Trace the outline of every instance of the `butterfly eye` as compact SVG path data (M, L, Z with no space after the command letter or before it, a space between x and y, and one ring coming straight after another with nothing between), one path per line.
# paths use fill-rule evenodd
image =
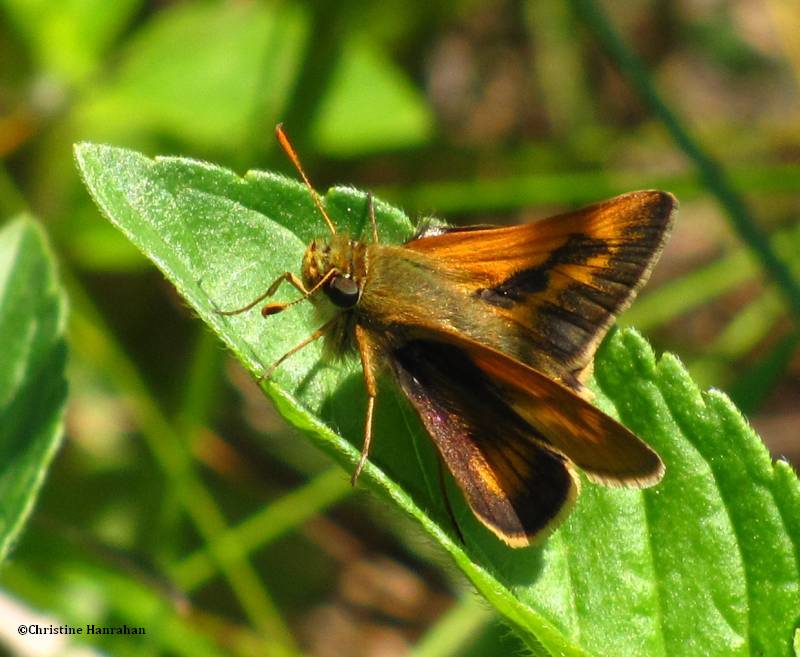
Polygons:
M336 305L343 308L349 308L353 306L358 302L360 295L359 287L355 280L349 276L337 275L332 278L325 291L332 302Z

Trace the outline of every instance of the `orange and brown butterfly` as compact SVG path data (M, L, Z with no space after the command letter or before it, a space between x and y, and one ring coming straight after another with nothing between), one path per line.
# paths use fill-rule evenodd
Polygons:
M258 299L228 315L252 309L288 281L302 294L290 303L268 303L261 309L265 318L307 298L324 298L337 310L331 319L274 363L264 374L267 378L284 360L320 337L333 352L357 351L360 355L367 398L363 449L353 477L354 484L369 454L379 372L389 369L418 415L476 517L508 545L521 548L547 535L567 513L579 491L578 467L591 481L609 486L647 487L659 482L665 469L658 455L628 429L593 406L585 384L596 348L618 314L627 307L649 276L669 234L678 201L660 190L628 193L580 210L515 227L430 228L400 245L379 244L372 199L367 200L373 235L365 242L337 231L280 124L276 129L277 138L299 172L330 231L330 236L312 241L304 253L300 277L286 271Z

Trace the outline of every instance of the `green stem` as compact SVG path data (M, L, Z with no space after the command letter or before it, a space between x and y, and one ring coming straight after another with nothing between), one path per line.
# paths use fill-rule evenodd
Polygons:
M214 406L213 402L219 393L220 385L220 365L223 352L222 347L217 338L203 325L199 325L197 334L193 348L190 366L185 378L180 387L182 392L180 405L173 424L183 433L188 434L207 423L210 409Z
M322 473L304 485L267 506L237 526L217 536L213 544L188 556L171 568L171 577L185 590L194 590L209 580L216 571L215 553L223 555L230 563L245 559L248 554L265 546L294 529L323 510L350 495L353 489L341 468L336 467Z
M781 291L793 315L800 319L800 286L784 263L771 248L767 237L754 220L744 200L733 187L722 167L706 152L675 112L662 100L646 67L625 43L606 15L595 0L571 0L574 11L597 38L642 100L662 122L679 148L694 162L706 186L716 197L727 213L734 229L742 240L749 246Z
M788 367L792 362L795 353L800 345L800 331L795 330L781 339L768 353L762 356L752 366L741 372L739 376L729 387L728 392L733 401L739 405L743 413L748 414L755 413L761 406L784 377Z
M654 176L635 171L605 170L510 174L503 177L437 181L405 186L386 186L375 189L377 195L403 206L410 212L422 213L434 211L443 215L506 211L542 205L577 205L593 202L634 189L661 188L673 192L683 201L696 198L702 194L704 187L695 174L687 173ZM800 167L794 163L738 167L730 172L730 179L738 189L747 189L749 194L782 195L795 195L800 185Z
M756 264L746 249L739 248L711 262L667 282L651 291L646 291L629 310L625 312L620 321L620 325L631 325L645 331L652 330L679 316L692 310L752 279L759 273ZM797 245L800 241L800 225L772 233L770 239L771 247L796 271L800 270L800 258L797 253Z
M219 392L221 378L219 371L223 352L219 343L210 331L203 325L198 325L190 363L184 378L179 379L180 403L177 411L171 421L173 428L183 439L189 453L195 453L194 448L202 429L208 423L210 411L218 406L214 401ZM178 547L180 543L178 539L180 530L179 516L182 512L182 505L175 487L167 487L164 491L162 500L155 523L159 538L156 546L158 563L170 563L179 558L185 547Z
M263 637L269 654L289 657L300 655L290 632L263 586L255 569L245 559L230 560L225 553L212 550L217 538L228 530L225 518L194 468L191 457L179 434L162 412L139 372L118 344L76 279L63 272L72 301L71 328L73 348L89 362L97 363L127 393L147 446L173 485L183 508L206 543L210 546L217 565L227 580L247 616Z
M495 616L494 612L485 601L470 593L464 595L420 640L411 653L412 657L446 657L461 655L475 637Z

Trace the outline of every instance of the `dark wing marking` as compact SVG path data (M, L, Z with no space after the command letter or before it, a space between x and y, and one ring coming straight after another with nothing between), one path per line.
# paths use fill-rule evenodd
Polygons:
M538 371L499 352L459 336L453 336L452 341L492 385L498 396L504 400L517 416L526 421L548 446L564 456L584 471L591 480L605 485L639 487L654 485L662 478L664 471L663 463L655 451L624 426L598 409L571 389L551 379Z
M487 310L504 318L516 333L516 338L500 346L505 353L579 388L574 376L587 368L597 346L618 313L625 309L648 278L668 235L678 201L671 195L657 190L630 193L574 212L549 218L529 225L501 228L446 232L410 241L405 247L425 254L435 260L442 275L448 276L466 293L484 302Z
M577 495L578 481L565 458L547 447L538 432L506 403L500 391L462 349L451 344L412 340L394 351L392 357L393 366L398 382L419 415L445 463L459 485L475 515L500 538L512 546L527 546L533 537L541 537L554 527L569 508Z

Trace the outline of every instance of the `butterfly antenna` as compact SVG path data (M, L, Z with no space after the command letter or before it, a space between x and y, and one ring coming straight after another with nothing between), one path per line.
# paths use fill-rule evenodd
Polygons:
M336 228L323 206L319 195L314 188L303 169L297 154L283 129L283 124L278 124L274 130L281 146L290 159L301 176L311 195L314 202L328 226L332 234L336 234Z

